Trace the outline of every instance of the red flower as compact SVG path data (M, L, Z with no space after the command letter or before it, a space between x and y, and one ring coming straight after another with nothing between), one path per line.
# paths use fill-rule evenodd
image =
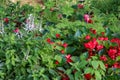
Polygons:
M98 51L102 49L103 49L103 45L97 45L96 47Z
M57 65L60 63L56 60L55 63Z
M73 62L71 59L71 55L69 54L65 56L66 58L66 62L68 63Z
M51 39L49 38L48 37L46 41L49 43L51 42Z
M107 61L107 57L104 55L100 57L100 60L105 61Z
M96 39L91 40L93 41L89 41L89 42L84 44L85 48L93 50L96 46L98 43L96 40Z
M105 32L101 32L102 36L106 35L105 34Z
M91 17L87 14L84 15L84 20L87 22L89 19Z
M120 68L120 63L116 62L115 62L112 67L115 68Z
M56 34L56 38L60 38L60 34Z
M65 48L67 48L68 44L67 43L63 43L62 46Z
M81 9L85 6L83 4L79 4L76 6L80 9Z
M50 44L54 44L54 42L52 42L50 38L46 38L48 39L46 41Z
M99 37L98 40L105 41L109 40L108 39L108 37Z
M88 40L90 39L90 35L86 35L85 39Z
M90 31L94 34L96 34L97 33L95 29L91 28L90 27Z
M90 18L87 22L87 23L91 23L92 25L93 22Z
M105 68L108 68L110 66L107 64L105 64Z
M4 22L7 23L9 22L9 19L8 18L4 18Z
M120 45L120 39L116 38L115 38L111 39L112 44L113 43L117 43L119 47Z
M86 73L88 74L84 74L84 76L86 80L90 80L92 77L90 73Z
M108 54L110 57L110 58L114 60L116 57L117 50L115 49L109 49Z
M107 41L108 39L108 37L104 37L104 41Z
M64 50L59 51L63 54L65 53Z
M15 28L17 29L13 30L13 32L18 33L19 33L19 28Z

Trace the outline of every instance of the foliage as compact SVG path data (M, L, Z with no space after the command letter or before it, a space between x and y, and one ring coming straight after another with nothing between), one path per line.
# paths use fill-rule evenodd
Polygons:
M55 0L47 0L42 3L42 7L40 6L34 7L26 4L21 6L19 2L15 3L9 2L4 5L0 5L0 44L0 80L109 80L107 79L114 80L118 80L120 73L119 68L120 70L120 34L116 31L119 31L118 27L116 27L118 20L115 13L110 12L109 15L104 14L103 8L98 9L96 5L93 6L94 0L90 1L91 2L82 0L74 3L69 0L65 1L61 0L53 1Z

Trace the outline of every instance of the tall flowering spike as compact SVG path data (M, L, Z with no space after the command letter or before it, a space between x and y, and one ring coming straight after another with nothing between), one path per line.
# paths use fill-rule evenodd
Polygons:
M30 14L26 21L25 28L24 29L29 32L30 31L37 29L36 28L34 21L34 16L31 14Z
M71 58L71 55L69 54L65 56L66 58L66 62L68 63L73 62Z

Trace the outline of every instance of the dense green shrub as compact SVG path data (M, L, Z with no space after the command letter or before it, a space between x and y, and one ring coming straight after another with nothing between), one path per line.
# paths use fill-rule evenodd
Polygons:
M114 80L118 80L120 73L120 44L119 33L115 31L119 31L118 27L114 28L117 24L118 20L116 17L116 13L111 12L106 15L106 9L102 11L102 7L97 9L97 5L93 5L94 2L90 1L90 4L87 0L83 2L80 1L76 3L69 1L57 0L59 1L46 0L48 1L44 1L44 8L39 7L41 6L33 7L29 5L24 5L20 6L20 2L16 3L9 2L4 5L0 5L0 33L0 80L109 80L107 79Z

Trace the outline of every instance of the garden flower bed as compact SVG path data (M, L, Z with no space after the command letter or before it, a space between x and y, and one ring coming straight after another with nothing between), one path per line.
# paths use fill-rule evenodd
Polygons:
M120 24L119 8L114 8L108 5L116 3L115 7L119 7L120 1L116 0L106 0L106 2L98 0L98 2L94 2L97 0L81 0L77 1L73 0L72 1L66 0L67 1L61 0L43 0L40 4L36 4L34 7L27 4L21 5L19 2L15 3L6 0L6 2L1 2L0 9L0 67L0 80L119 80L120 76L120 31L119 33L120 28L119 24ZM109 6L107 7L97 7L100 6L106 6L105 3ZM112 11L107 11L110 9Z

